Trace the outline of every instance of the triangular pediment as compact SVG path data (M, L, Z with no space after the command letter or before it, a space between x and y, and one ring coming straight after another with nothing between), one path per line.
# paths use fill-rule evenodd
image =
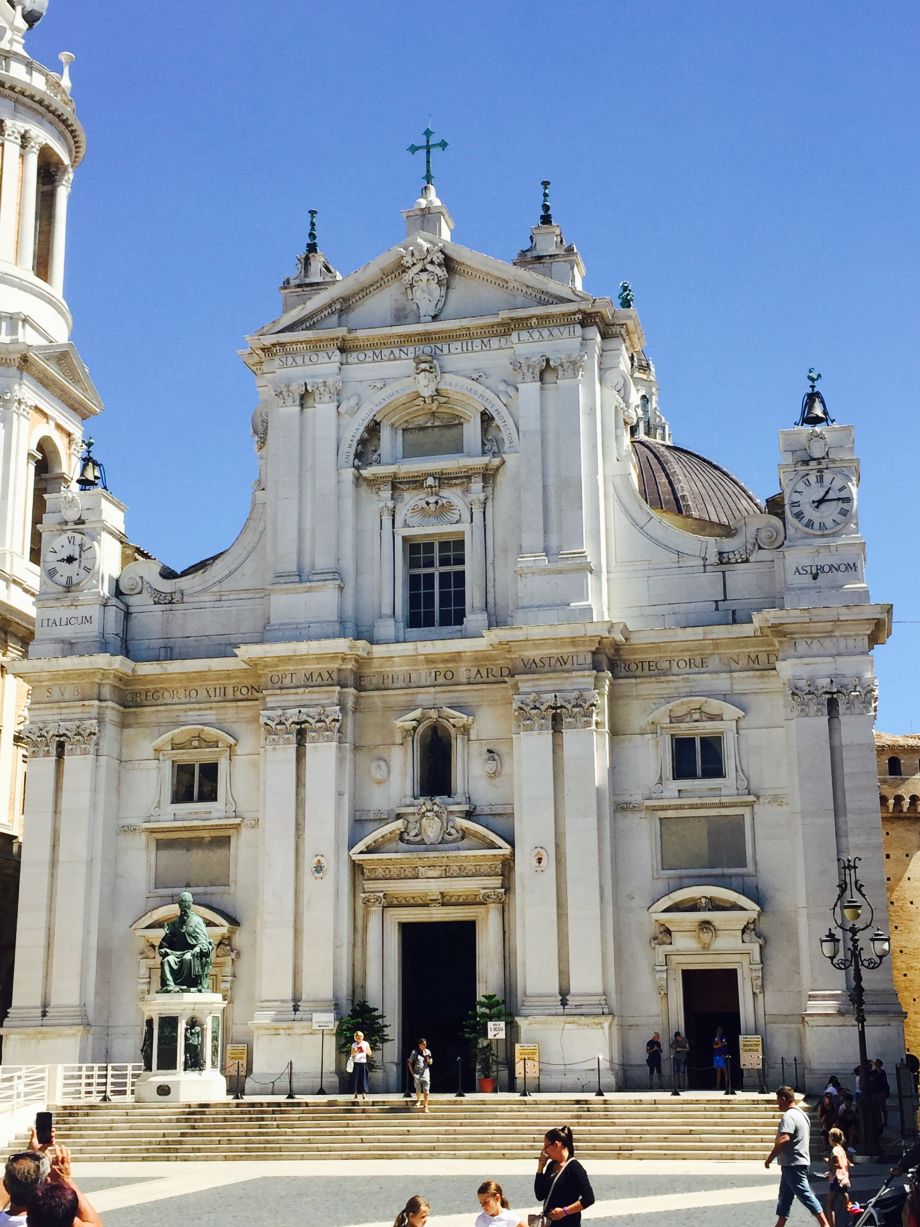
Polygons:
M59 344L32 346L29 352L29 365L38 380L56 395L85 418L100 413L104 407L99 393L74 344L67 342Z
M591 296L536 273L444 240L431 240L429 246L442 257L447 277L443 303L432 302L435 312L425 319L408 291L406 254L418 236L413 236L291 309L255 334L258 338L332 328L372 329L491 316L507 311L593 301Z

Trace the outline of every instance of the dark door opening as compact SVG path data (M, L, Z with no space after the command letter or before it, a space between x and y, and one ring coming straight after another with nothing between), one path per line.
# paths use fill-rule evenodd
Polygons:
M402 1025L400 1060L403 1086L408 1076L405 1063L409 1053L421 1037L426 1038L433 1055L431 1090L443 1093L457 1090L457 1056L468 1062L470 1057L462 1032L463 1021L476 1001L476 926L474 921L446 921L442 922L409 922L401 924L401 991ZM472 1071L464 1065L464 1087L472 1088Z
M719 969L683 969L682 975L684 1018L684 1030L690 1044L689 1085L691 1089L711 1089L715 1087L712 1044L717 1028L721 1025L728 1040L735 1086L740 1083L740 1071L738 1067L738 1039L740 1032L740 1013L738 991L738 974L735 968Z

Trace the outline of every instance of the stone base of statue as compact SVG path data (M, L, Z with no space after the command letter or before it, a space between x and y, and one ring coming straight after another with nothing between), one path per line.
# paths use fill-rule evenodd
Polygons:
M222 1016L226 1003L219 993L153 993L142 1002L144 1021L143 1061L144 1070L135 1083L135 1101L145 1103L212 1102L227 1098L226 1080L221 1072L221 1056L223 1047Z

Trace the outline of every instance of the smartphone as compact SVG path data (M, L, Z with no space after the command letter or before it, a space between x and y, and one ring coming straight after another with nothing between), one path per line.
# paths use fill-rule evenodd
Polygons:
M52 1143L53 1119L51 1112L38 1112L36 1115L36 1120L35 1124L37 1140L40 1145L49 1145Z

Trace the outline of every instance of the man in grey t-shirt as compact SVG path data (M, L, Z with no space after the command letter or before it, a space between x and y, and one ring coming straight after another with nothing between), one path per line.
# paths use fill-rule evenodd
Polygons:
M792 1207L793 1201L796 1197L816 1218L820 1227L830 1227L808 1180L810 1157L810 1122L805 1113L795 1105L793 1088L782 1086L776 1092L777 1104L782 1113L773 1147L765 1162L765 1167L769 1168L774 1158L778 1159L782 1171L776 1211L777 1215L776 1227L784 1227Z

